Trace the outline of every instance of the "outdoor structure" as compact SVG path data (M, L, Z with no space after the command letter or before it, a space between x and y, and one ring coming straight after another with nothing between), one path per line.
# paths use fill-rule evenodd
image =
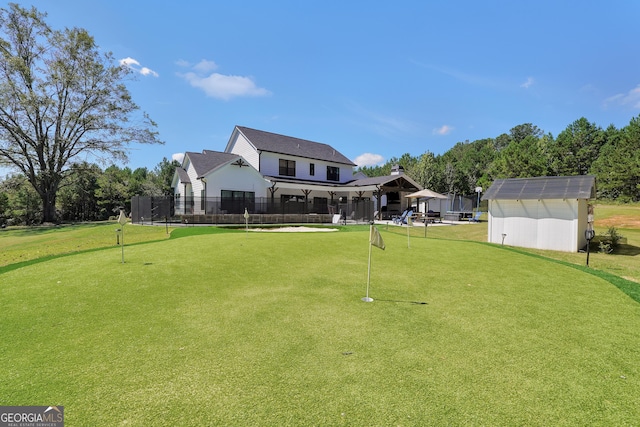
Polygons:
M397 166L390 176L370 178L354 175L353 170L356 165L337 150L329 145L240 126L235 126L224 152L208 150L185 153L181 167L177 168L173 180L175 215L191 222L222 223L244 223L242 215L246 207L252 223L311 222L333 222L337 214L345 221L366 221L399 213L409 204L404 195L422 189Z
M543 177L496 180L481 198L488 201L488 242L522 247L571 252L575 252L586 246L585 230L587 230L589 200L596 197L595 176L580 175L563 177Z

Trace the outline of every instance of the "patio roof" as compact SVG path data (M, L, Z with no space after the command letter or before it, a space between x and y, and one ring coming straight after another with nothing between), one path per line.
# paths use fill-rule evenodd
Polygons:
M265 178L280 188L295 189L304 189L322 191L343 191L347 192L352 191L395 191L414 192L421 189L419 185L409 177L405 175L389 175L355 180L344 184L324 182L296 180L288 178L281 178L265 176Z

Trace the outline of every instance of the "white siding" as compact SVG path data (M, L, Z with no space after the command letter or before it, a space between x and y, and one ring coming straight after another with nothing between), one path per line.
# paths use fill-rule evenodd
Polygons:
M190 163L189 166L186 170L189 176L191 183L192 194L191 195L196 197L200 197L203 186L203 182L199 179L195 169Z
M231 139L228 144L226 152L228 152L242 156L243 158L257 170L260 170L260 164L259 155L253 146L249 143L245 137L235 130L232 135Z
M260 161L260 171L263 175L272 176L279 176L279 159L294 160L296 163L296 179L315 181L327 183L327 166L339 167L339 181L334 181L337 183L344 183L353 180L353 170L351 166L338 163L329 162L294 156L274 153L263 152ZM310 174L310 164L314 164L315 173L312 177Z
M287 159L296 160L298 159L292 156L288 156L280 155L272 153L262 153L260 160L260 171L263 175L270 176L279 176L279 158ZM298 173L298 169L299 165L296 162L296 173Z
M267 183L259 173L249 167L239 167L236 165L229 164L211 174L207 178L207 197L221 197L221 190L248 191L255 193L255 197L266 197L267 189Z
M494 243L502 243L504 234L504 244L513 246L570 252L575 252L585 244L580 216L584 216L584 228L586 228L586 201L572 200L489 200L489 218L488 241Z

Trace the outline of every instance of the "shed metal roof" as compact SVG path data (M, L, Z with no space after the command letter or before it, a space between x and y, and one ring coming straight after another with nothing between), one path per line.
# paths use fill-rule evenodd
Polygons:
M483 194L482 200L490 200L501 199L506 200L559 199L586 199L595 198L596 185L595 184L595 177L590 175L579 175L575 176L563 176L505 179L501 179L495 180L489 189Z
M353 162L332 147L326 144L258 130L240 126L235 126L254 146L257 150L281 154L284 154L313 159L345 164L351 166L356 166Z

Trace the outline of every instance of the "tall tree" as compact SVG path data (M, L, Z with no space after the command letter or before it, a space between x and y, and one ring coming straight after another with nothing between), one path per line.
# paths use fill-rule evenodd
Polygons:
M425 188L434 189L437 184L437 169L435 157L433 153L429 151L427 151L419 157L417 162L414 167L413 176L417 182Z
M125 67L116 64L111 53L103 54L85 29L76 28L59 31L51 29L45 21L46 15L33 8L28 10L10 2L9 8L0 8L0 158L22 172L37 192L42 202L43 221L54 221L56 217L56 198L59 187L73 160L80 155L122 160L126 159L126 149L130 143L159 143L154 122L145 114L137 115L139 108L133 101L124 82L130 71Z
M513 127L510 131L510 136L512 141L520 142L529 137L540 138L544 132L535 125L528 123L523 124Z
M591 173L595 174L597 178L599 196L615 199L625 202L640 201L640 116L632 119L628 125L619 131L612 125L606 130L607 142L601 149L598 159L592 164Z
M58 196L58 202L63 220L84 221L102 220L108 218L108 216L101 217L96 192L99 187L97 182L103 171L97 165L86 162L71 165L69 174L62 183Z
M582 117L571 124L557 136L555 142L551 144L550 148L552 173L559 176L574 175L584 175L588 173L592 164L598 157L601 148L606 141L605 134L600 127L593 123L590 123L586 118Z
M126 167L122 169L115 165L111 165L105 170L98 179L98 184L99 188L95 191L98 198L98 203L101 207L101 216L108 217L117 214L120 208L123 206L128 213L131 209L131 198L134 194L130 185L132 182L132 172L130 168ZM135 192L136 183L133 187Z
M152 179L160 195L168 196L173 194L172 187L171 188L172 182L176 168L180 167L180 163L175 160L170 161L165 157L154 169Z
M30 225L34 223L40 213L39 208L38 195L22 174L18 174L8 176L2 181L0 181L0 192L3 196L4 211L4 215L10 225Z
M498 154L496 158L491 165L491 174L493 178L518 178L542 176L548 174L547 162L545 154L545 139L535 137L531 135L526 137L521 141L514 140Z

